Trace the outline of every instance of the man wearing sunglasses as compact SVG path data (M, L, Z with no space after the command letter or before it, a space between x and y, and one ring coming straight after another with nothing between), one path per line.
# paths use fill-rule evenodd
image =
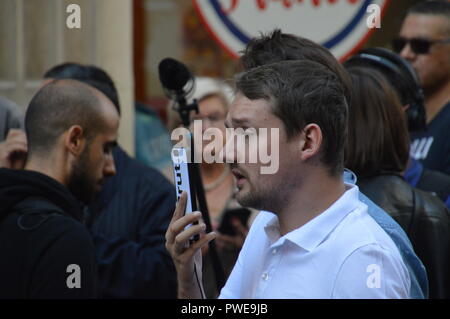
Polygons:
M393 44L394 49L404 58L410 62L417 73L425 94L425 103L427 119L427 129L422 132L414 132L412 135L411 156L423 162L425 167L443 172L450 175L450 140L448 130L450 126L450 1L426 1L418 4L410 9L404 21L398 38L394 39Z

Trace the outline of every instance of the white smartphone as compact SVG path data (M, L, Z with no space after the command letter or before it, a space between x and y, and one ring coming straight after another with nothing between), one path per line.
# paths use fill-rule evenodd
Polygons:
M173 164L174 172L174 176L176 191L177 203L180 198L183 191L187 192L187 201L185 211L185 215L197 210L197 204L195 198L195 191L192 184L192 172L189 165L188 160L188 153L186 148L180 147L173 147L171 156ZM195 241L198 240L198 235L190 239ZM190 227L192 225L188 225L186 229Z

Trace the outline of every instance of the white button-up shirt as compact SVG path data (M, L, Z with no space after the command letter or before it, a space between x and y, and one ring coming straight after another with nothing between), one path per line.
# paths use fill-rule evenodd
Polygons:
M237 262L226 284L222 290L219 298L381 298L408 298L410 287L409 274L396 246L388 235L367 213L367 206L358 200L358 186L346 184L346 192L325 211L301 227L281 237L277 215L262 210L253 223L242 249Z

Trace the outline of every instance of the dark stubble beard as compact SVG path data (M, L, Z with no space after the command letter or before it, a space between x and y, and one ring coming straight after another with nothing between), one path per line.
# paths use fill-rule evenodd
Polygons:
M278 215L280 213L285 209L287 203L289 203L292 199L291 197L295 191L300 188L301 183L301 178L296 175L288 174L284 174L284 178L279 178L277 183L270 185L270 183L265 183L265 181L260 181L259 187L257 188L247 179L248 186L250 186L250 190L245 194L237 194L236 197L237 201L244 207L250 207L255 209L268 211Z
M284 196L285 198L282 187L275 187L272 189L267 188L262 185L258 188L253 187L247 179L247 183L249 183L250 189L246 194L238 195L237 194L236 198L240 205L251 208L273 212L275 213L281 210L283 206Z
M89 149L87 146L80 156L79 160L73 165L72 172L69 179L68 186L69 191L80 201L85 204L89 204L95 196L96 192L96 186L97 182L95 177L93 174L89 160Z

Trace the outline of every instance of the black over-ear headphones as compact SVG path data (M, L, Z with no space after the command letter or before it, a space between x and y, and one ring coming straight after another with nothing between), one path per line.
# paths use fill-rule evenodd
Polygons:
M383 73L398 93L402 104L405 105L410 104L406 112L408 120L408 125L409 131L417 131L425 129L426 125L426 114L424 104L424 95L416 74L409 62L390 50L382 48L368 48L360 51L349 59L343 64L347 67L354 66L363 66L372 67Z

